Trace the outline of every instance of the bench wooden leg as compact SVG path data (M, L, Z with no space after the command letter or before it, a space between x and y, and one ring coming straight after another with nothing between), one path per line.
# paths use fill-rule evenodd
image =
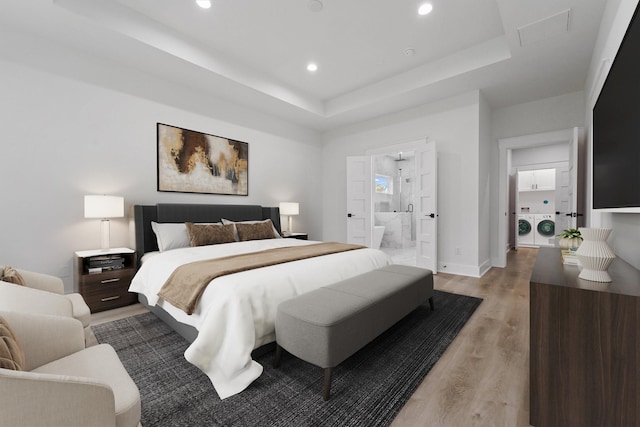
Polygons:
M429 299L429 303L431 311L434 311L435 309L434 305L434 301L433 297L430 297Z
M323 394L323 400L325 401L329 400L330 394L331 383L332 375L332 368L324 368Z
M278 368L279 366L282 353L282 347L276 343L276 347L275 356L273 362L273 366L274 368Z

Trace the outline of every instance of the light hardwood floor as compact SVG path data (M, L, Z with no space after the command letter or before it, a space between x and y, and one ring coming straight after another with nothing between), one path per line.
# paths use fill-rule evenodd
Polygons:
M506 268L493 268L481 278L476 278L440 273L435 276L434 287L439 290L483 298L483 302L392 423L392 427L445 426L457 427L478 426L529 426L529 280L538 249L522 248L508 254L508 264ZM139 304L118 309L94 314L91 321L96 324L142 313L147 310Z
M473 278L442 273L435 275L434 287L439 290L483 298L483 302L392 423L392 427L443 426L529 426L529 280L538 249L522 248L508 254L508 264L506 268L493 268L481 278Z

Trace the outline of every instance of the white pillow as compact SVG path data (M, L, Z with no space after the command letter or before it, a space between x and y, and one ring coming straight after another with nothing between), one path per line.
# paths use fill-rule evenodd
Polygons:
M159 250L162 252L167 250L186 247L190 247L190 243L185 224L183 223L159 223L151 221L152 229L156 235Z
M272 223L272 227L274 235L273 237L276 238L282 238L282 236L280 235L270 219L263 220L241 221L236 221L228 220L223 218L221 221L224 225L229 224L241 223L248 224L263 223L268 221ZM234 226L234 233L236 241L240 241L237 231L237 230Z

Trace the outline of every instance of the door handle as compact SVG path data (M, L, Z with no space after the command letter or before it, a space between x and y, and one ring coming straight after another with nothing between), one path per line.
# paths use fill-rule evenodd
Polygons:
M346 215L350 218L356 216L354 215L350 213L349 213Z
M431 218L435 218L436 215L433 213L431 213L426 216L429 216Z

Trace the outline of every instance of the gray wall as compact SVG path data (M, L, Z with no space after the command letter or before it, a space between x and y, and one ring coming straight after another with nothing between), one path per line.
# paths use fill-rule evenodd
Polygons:
M499 174L507 171L499 171L498 139L530 135L544 132L560 130L584 126L584 92L576 92L554 97L494 110L491 115L491 126L493 150L491 173L492 189L491 196L491 259L498 260L498 250L504 250L503 246L498 244L498 221L499 215L498 184Z
M323 220L323 228L325 240L345 241L346 237L346 156L366 155L366 151L427 137L437 143L438 157L438 250L439 264L446 264L449 272L474 276L480 274L482 268L489 263L490 259L479 260L479 227L489 228L489 218L483 218L480 212L478 184L480 172L480 95L477 91L385 117L327 133L324 137L323 158L323 198L325 205ZM456 253L455 248L460 248L460 254Z
M73 289L72 268L73 252L100 247L100 220L83 218L83 195L88 194L124 195L127 212L132 204L151 204L162 202L209 203L277 205L281 201L296 201L300 203L300 215L294 219L295 230L309 232L311 239L322 238L321 146L316 134L272 117L268 118L215 98L209 101L218 108L228 107L223 120L142 97L125 94L120 91L7 61L0 61L0 79L3 83L0 115L3 119L1 183L4 202L0 214L0 263L51 274L63 278L67 292ZM157 121L234 139L249 142L249 197L156 192L156 125ZM129 218L111 220L111 247L132 246ZM190 91L148 77L144 83L148 87L154 84L157 91L172 93L176 105L189 104ZM76 62L75 74L82 65L94 67L71 54L67 60ZM278 126L278 134L268 131L274 123ZM135 72L121 77L135 79ZM256 127L242 125L249 119ZM191 105L197 111L201 106Z

